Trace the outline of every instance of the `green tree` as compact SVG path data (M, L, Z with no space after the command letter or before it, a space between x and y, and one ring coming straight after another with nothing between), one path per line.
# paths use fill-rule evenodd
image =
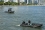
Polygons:
M1 0L1 2L3 1L5 0Z

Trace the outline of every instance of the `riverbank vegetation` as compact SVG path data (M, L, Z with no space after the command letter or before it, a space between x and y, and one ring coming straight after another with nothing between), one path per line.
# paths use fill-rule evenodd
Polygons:
M1 2L0 0L0 5L3 5L4 2L3 1Z
M0 1L0 5L37 5L37 3L32 3L34 4L31 3L27 4L24 2L17 3L15 2L11 2L9 1L4 3L3 0L1 3Z

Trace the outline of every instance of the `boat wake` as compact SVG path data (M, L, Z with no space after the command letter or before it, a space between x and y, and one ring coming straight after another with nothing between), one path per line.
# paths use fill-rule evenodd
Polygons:
M15 26L21 26L19 25L21 24L17 25Z

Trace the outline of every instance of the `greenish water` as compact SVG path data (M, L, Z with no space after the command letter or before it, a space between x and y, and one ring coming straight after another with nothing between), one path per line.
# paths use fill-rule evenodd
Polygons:
M0 6L0 30L45 30L45 6ZM31 19L32 23L42 23L43 25L44 26L40 29L27 27L16 26L20 24L21 24L23 20L27 22L29 19L30 21ZM8 8L10 8L11 7L14 12L15 10L14 14L5 13L6 10L7 12Z

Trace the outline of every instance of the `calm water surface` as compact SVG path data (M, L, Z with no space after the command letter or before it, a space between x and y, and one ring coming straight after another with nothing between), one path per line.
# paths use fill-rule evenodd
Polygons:
M45 30L45 6L0 6L0 30ZM27 27L21 27L16 25L22 24L21 23L23 20L27 22L29 20L31 20L33 24L34 23L42 23L43 25L44 26L40 29ZM10 8L11 7L14 12L15 10L15 13L13 14L5 13L6 10L7 12L8 8Z

